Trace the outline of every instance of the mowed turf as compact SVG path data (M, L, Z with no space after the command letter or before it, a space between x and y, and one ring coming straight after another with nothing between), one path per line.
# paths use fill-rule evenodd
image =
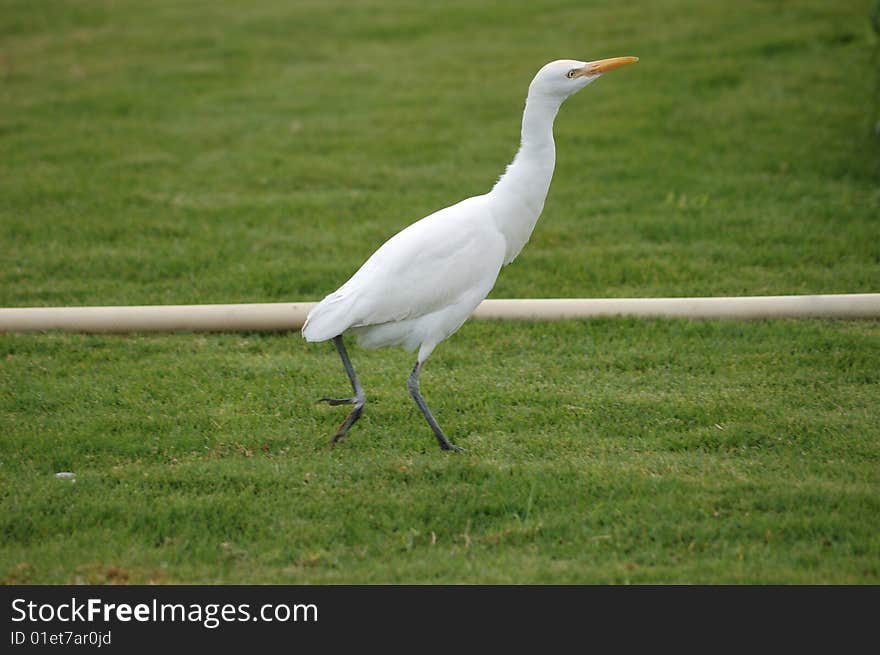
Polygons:
M639 55L640 63L608 75L565 104L557 122L558 168L543 217L522 255L500 278L492 297L593 297L874 292L880 287L880 145L871 132L877 71L867 3L742 2L735 9L694 1L611 3L288 3L33 3L2 0L0 26L0 306L311 301L336 288L387 236L430 211L488 189L515 152L524 93L535 70L552 58ZM334 451L326 443L345 410L313 404L319 396L345 394L348 383L330 344L304 344L297 334L84 336L53 334L0 336L0 580L7 582L325 583L380 582L587 583L622 582L877 583L880 579L880 324L869 321L702 322L606 320L546 324L471 322L438 348L422 375L422 390L452 440L469 451L461 456L441 452L404 388L413 356L398 350L350 350L369 395L364 418ZM59 471L74 471L77 481L55 479Z

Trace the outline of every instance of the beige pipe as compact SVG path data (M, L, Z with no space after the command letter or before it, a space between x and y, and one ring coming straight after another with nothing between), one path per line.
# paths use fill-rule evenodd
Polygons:
M680 317L704 319L833 318L843 319L880 318L880 294L840 294L834 295L683 298L611 299L535 299L485 300L474 313L474 319L563 320L623 315L647 317ZM21 332L57 330L88 333L203 331L283 331L300 329L314 302L252 304L37 308L0 308L0 332Z
M785 296L666 298L495 300L484 301L473 314L474 318L549 320L592 318L605 316L680 317L701 319L831 318L847 319L866 318L880 318L880 293L874 294L852 294Z
M25 308L0 309L0 332L16 332L58 330L73 332L96 333L218 331L276 331L300 329L314 303L268 303L262 304L176 305L98 307Z

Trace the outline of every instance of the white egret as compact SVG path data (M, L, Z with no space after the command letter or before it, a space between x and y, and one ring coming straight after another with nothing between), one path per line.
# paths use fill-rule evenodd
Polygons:
M355 394L349 398L321 398L331 405L347 404L354 407L332 437L331 444L338 443L362 414L366 397L345 348L342 334L353 333L364 347L402 346L408 350L418 349L417 361L407 381L409 391L434 433L442 450L462 451L447 439L419 391L419 374L424 363L438 344L456 331L492 289L502 267L513 261L530 237L543 208L555 166L554 120L563 101L608 71L638 61L637 57L620 57L595 61L558 60L544 65L531 82L523 115L520 147L513 161L488 194L472 197L438 211L408 226L384 243L344 285L326 297L310 312L301 332L309 342L333 340Z

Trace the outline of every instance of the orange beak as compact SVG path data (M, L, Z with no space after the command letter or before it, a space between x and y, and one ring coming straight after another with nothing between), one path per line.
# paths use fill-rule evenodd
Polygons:
M639 57L629 56L624 57L618 57L600 60L589 63L581 69L581 75L588 75L590 76L599 75L623 66L631 64L639 61Z

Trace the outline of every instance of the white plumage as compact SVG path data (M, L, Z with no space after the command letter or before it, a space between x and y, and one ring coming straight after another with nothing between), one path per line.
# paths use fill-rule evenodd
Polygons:
M356 395L348 399L322 398L332 404L351 404L355 407L334 435L332 444L342 438L362 413L366 398L345 350L342 334L353 333L364 347L402 346L408 350L419 350L416 364L407 385L443 449L461 450L448 441L419 393L418 376L423 363L438 344L457 330L490 292L502 267L512 261L526 244L541 213L555 167L555 147L552 131L554 119L563 101L607 71L638 60L632 56L588 62L562 60L549 63L540 70L531 83L523 117L520 149L513 161L489 193L467 199L429 215L407 227L384 243L345 284L322 300L310 313L301 332L307 341L334 340Z
M308 341L323 341L351 329L362 345L373 348L400 344L410 351L421 346L419 359L424 360L436 344L443 340L462 324L491 289L502 265L505 249L505 238L491 220L487 197L481 195L441 210L407 227L382 245L344 285L328 296L309 314L303 333Z

